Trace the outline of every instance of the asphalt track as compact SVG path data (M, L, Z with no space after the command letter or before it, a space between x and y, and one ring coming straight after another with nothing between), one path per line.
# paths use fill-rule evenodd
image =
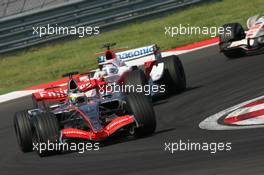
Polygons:
M242 102L264 94L264 56L262 55L247 57L233 60L229 60L219 53L217 47L212 47L179 56L183 62L187 76L189 90L182 94L158 101L155 105L155 109L158 122L158 126L156 134L150 137L136 140L128 139L117 140L116 143L100 148L100 151L96 151L85 152L84 154L72 153L42 158L38 157L36 153L23 154L18 148L12 126L12 120L14 112L20 110L31 107L30 98L24 98L0 104L0 174L3 175L23 174L30 175L36 174L40 175L45 174L69 175L76 174L94 174L98 175L103 174L162 174L203 175L228 174L233 175L254 174L263 174L264 170L263 155L264 157L264 129L255 129L224 131L211 131L199 129L198 124L205 118L222 110ZM228 152L218 152L214 154L202 151L176 152L172 154L164 150L164 142L180 142L178 140L196 142L232 142L232 150Z

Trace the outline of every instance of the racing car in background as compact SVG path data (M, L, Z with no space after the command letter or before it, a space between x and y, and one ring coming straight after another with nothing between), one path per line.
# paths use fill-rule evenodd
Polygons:
M249 18L248 17L247 24L248 31L246 32L245 32L241 24L237 23L230 23L223 25L224 31L220 36L220 40L219 44L220 50L223 54L229 58L236 58L244 56L249 55L259 54L264 52L264 14L260 14L262 15L256 15Z
M152 45L125 51L115 53L116 50L124 50L122 49L116 49L115 51L110 49L116 43L108 43L103 46L107 49L101 53L97 53L100 55L97 59L99 69L82 74L78 72L73 72L63 75L64 78L70 75L70 78L74 78L81 90L86 93L87 96L93 96L95 92L93 89L98 85L106 83L109 84L114 84L116 83L121 85L136 86L143 86L147 85L151 86L158 85L165 86L165 94L180 93L186 89L186 80L183 66L179 58L175 55L164 57L162 57L159 47L156 45ZM62 84L48 87L32 94L33 106L38 109L41 106L49 106L52 101L56 102L63 101L67 98L68 84ZM151 92L147 97L156 95L157 93Z
M59 103L51 106L47 105L43 107L21 111L16 113L14 117L14 126L17 139L20 149L24 152L28 152L33 151L33 143L55 143L63 143L83 141L102 141L108 139L115 133L122 132L126 132L136 137L144 137L152 134L155 132L156 124L155 113L152 105L144 94L132 93L128 94L118 93L117 92L105 95L101 93L96 95L98 96L88 97L81 88L76 79L75 80L71 73L68 83L67 97L66 95L50 98L40 98L37 100L46 102L50 100L63 100L63 103ZM53 150L45 149L44 151L36 150L40 156L45 156L60 152L62 150ZM103 81L99 82L94 81L94 85L89 87L89 91L96 90L98 89L99 85L98 83L103 83Z
M158 85L164 85L165 92L166 94L179 93L186 89L186 79L184 69L182 64L180 60L176 55L172 55L164 57L163 58L159 47L155 44L152 45L125 51L115 53L111 48L116 43L108 43L103 46L107 49L101 53L102 55L97 58L98 62L99 70L95 71L94 78L96 79L103 76L108 83L117 83L131 86L135 86L142 85L140 86L151 85L149 86ZM152 92L150 95L152 96L160 92Z

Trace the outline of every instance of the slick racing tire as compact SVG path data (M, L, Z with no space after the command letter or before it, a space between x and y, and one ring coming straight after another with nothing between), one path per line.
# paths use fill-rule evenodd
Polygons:
M241 40L245 38L245 32L241 24L237 23L231 23L223 25L223 29L224 29L223 33L220 34L220 39L219 46L221 53L222 51L224 55L229 58L237 58L242 56L245 54L240 50L242 49L230 49L228 48L231 44L233 41L237 41Z
M166 94L179 93L183 92L186 88L186 78L184 69L182 63L179 58L175 55L171 55L171 56L164 57L164 58L158 61L158 63L164 63L164 73L161 79L156 82L161 85L165 85L166 93Z
M60 135L60 130L58 122L55 115L51 113L47 112L42 112L44 113L40 113L35 119L35 123L36 138L36 142L40 144L40 143L44 143L46 145L46 149L48 147L48 143L54 144L59 143ZM59 150L49 150L47 149L40 151L40 149L36 151L41 157L50 155L55 154L59 152Z
M132 71L131 71L127 73L125 77L124 84L126 86L125 90L127 94L130 93L136 93L134 92L135 91L131 92L131 88L130 87L134 86L133 90L135 90L138 86L142 86L142 89L144 89L144 87L147 83L147 79L144 73L141 69L137 69ZM141 93L144 94L144 92Z
M144 137L150 135L154 133L156 128L156 122L155 113L153 107L151 103L146 96L145 96L142 94L132 93L127 95L128 112L132 115L134 115L135 119L137 123L137 128L135 128L134 133L135 136L138 137Z
M21 150L24 152L28 152L32 151L33 147L32 140L32 135L33 135L31 122L29 117L30 117L27 111L20 111L22 112L17 112L14 117L14 125L16 137Z

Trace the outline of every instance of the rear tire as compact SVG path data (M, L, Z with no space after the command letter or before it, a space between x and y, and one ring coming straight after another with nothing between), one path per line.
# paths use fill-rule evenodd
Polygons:
M165 85L166 91L167 94L178 93L179 93L183 92L186 88L186 78L184 69L182 63L179 58L175 55L170 55L172 56L165 57L157 62L160 63L164 63L164 73L161 79L156 82L161 85Z
M47 147L48 146L48 142L51 143L55 144L59 142L60 136L60 129L55 115L51 113L47 112L43 112L45 113L40 113L36 118L35 122L36 138L37 143L45 143ZM57 150L49 150L47 149L41 152L40 151L40 150L37 151L40 156L46 156L54 154L58 152Z
M32 151L33 147L32 140L32 134L33 136L32 128L28 112L26 111L20 111L22 112L17 112L14 117L14 126L17 139L19 145L21 150L24 152L28 152Z
M141 94L132 93L127 95L128 111L132 116L133 114L138 125L137 129L136 127L134 135L137 137L144 137L150 135L154 133L156 128L156 122L155 113L152 105L149 101L147 97Z
M220 33L220 40L219 44L220 50L226 57L231 58L237 58L242 56L245 54L239 49L229 49L228 47L233 41L237 41L241 40L245 38L245 32L241 24L237 23L231 23L223 25L224 31L221 35Z
M143 71L139 69L138 69L127 73L125 77L124 84L125 85L129 86L133 86L134 88L132 89L136 89L139 85L143 87L144 90L144 87L147 83L147 79ZM136 92L130 92L130 88L126 87L126 93L138 93ZM143 91L142 94L145 94Z

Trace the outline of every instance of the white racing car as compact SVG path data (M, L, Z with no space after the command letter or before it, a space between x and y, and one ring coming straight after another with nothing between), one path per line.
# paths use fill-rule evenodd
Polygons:
M247 26L248 30L249 31L245 32L241 24L237 23L232 23L226 24L222 27L224 27L224 31L220 36L220 41L219 45L220 47L220 51L229 58L236 58L244 56L249 55L259 54L264 52L264 14L260 15L256 15L251 17L247 20Z
M138 86L144 87L147 85L151 92L145 95L152 95L163 93L167 94L176 93L180 93L186 89L186 81L184 69L180 60L176 55L172 55L164 57L162 57L159 47L156 45L152 45L125 51L115 53L115 52L109 48L115 45L114 43L109 43L104 45L107 49L102 53L102 55L97 58L98 62L99 68L95 73L93 78L97 79L103 76L108 83L116 83L120 84L125 85L126 88L132 86L141 88Z

